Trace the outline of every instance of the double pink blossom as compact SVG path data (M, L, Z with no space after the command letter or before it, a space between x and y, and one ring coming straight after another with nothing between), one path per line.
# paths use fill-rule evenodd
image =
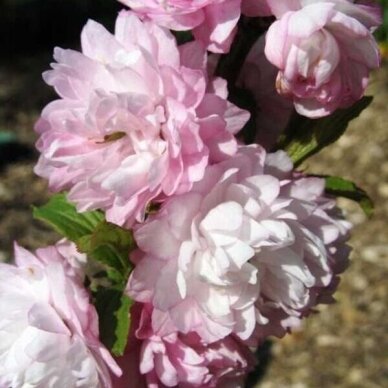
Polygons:
M331 0L171 0L120 0L133 9L119 13L113 35L95 21L88 21L81 35L82 52L55 48L53 68L44 74L45 81L54 88L60 97L45 108L36 126L40 156L35 172L48 180L51 191L65 191L80 211L102 209L107 220L132 230L137 248L129 254L134 267L124 292L136 302L132 308L129 339L126 354L115 361L99 340L97 313L83 284L86 256L65 240L33 254L16 245L16 265L0 264L0 386L95 387L132 387L241 388L254 363L248 346L257 347L269 335L281 336L301 322L320 303L329 303L348 262L349 249L347 242L350 227L332 198L325 195L325 180L298 172L285 152L268 153L261 145L240 145L235 137L249 119L249 113L228 102L227 81L213 76L206 49L220 54L229 51L240 16L275 16L277 20L255 44L245 61L237 85L251 91L257 104L258 141L270 149L289 120L293 103L300 114L316 118L351 104L363 95L370 70L379 66L379 54L371 32L380 21L377 9L365 1ZM171 30L192 30L195 40L179 46Z
M251 370L255 363L253 355L247 346L242 344L239 340L233 337L229 337L207 346L196 333L183 334L176 331L172 323L165 319L159 322L160 326L169 327L170 333L162 336L153 327L151 322L152 312L152 305L135 304L131 311L132 328L127 353L118 360L124 372L123 378L115 378L115 387L127 387L130 380L132 388L180 387L193 388L208 388L225 387L236 388L243 387L247 373Z
M61 242L55 246L39 249L33 254L16 245L15 250L16 266L8 264L0 264L0 387L16 387L32 386L57 388L68 387L97 387L104 388L111 387L109 368L118 376L122 373L108 351L99 341L97 314L89 299L89 295L83 286L78 264L83 262L85 257L77 253L73 244Z
M227 101L226 82L218 78L209 80L206 71L207 56L204 47L196 41L178 47L173 35L166 29L149 22L141 22L132 12L121 12L117 20L114 36L97 22L89 21L82 32L82 53L71 50L55 49L53 69L43 74L46 82L54 87L61 98L51 103L44 109L36 127L39 137L37 147L41 155L35 170L37 174L48 179L52 191L69 190L68 198L76 203L78 210L104 209L108 220L119 225L131 226L135 220L141 221L150 201L189 190L193 183L201 179L208 165L232 156L238 150L234 134L240 130L249 117L248 113L239 109Z
M139 14L141 17L150 19L154 21L158 24L174 30L182 31L191 30L195 38L200 41L211 51L219 53L223 53L228 51L235 35L237 23L242 13L248 16L268 16L271 12L265 0L190 0L186 1L176 0L171 0L167 2L158 0L119 0L123 3Z
M181 333L196 332L205 342L212 343L233 334L244 340L249 340L261 333L281 335L322 300L322 295L332 293L337 282L336 274L342 271L347 261L347 247L345 243L350 225L343 220L333 201L324 196L324 180L293 174L291 160L282 152L267 155L261 147L241 147L238 156L208 168L203 180L194 185L190 193L172 197L165 202L159 212L149 218L145 224L135 227L134 235L140 250L131 258L137 263L128 284L128 292L136 301L153 304L152 322L154 329L166 315Z
M298 112L303 115L314 118L325 116L340 108L348 107L363 96L367 85L370 71L377 68L380 62L379 50L372 33L381 22L381 14L379 6L368 1L336 0L294 0L288 1L266 0L277 20L267 32L265 53L269 61L279 69L276 85L279 93L292 99Z

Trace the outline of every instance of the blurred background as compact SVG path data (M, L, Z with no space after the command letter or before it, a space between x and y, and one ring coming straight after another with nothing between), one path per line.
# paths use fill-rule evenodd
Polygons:
M388 388L388 135L388 62L384 59L382 69L373 74L368 93L375 96L374 102L351 126L339 142L308 161L304 167L311 173L339 175L354 181L368 192L375 201L375 214L369 221L353 202L341 200L340 204L355 227L351 243L354 249L350 268L345 274L336 296L338 304L319 308L319 312L307 320L301 330L281 340L270 340L260 351L261 367L248 386L264 388L324 388L328 387L353 388ZM28 248L35 248L55 241L59 237L32 219L31 206L45 203L49 195L45 182L35 177L32 170L38 156L34 148L35 136L33 127L40 111L56 95L42 82L41 73L49 67L54 46L78 49L80 30L88 18L100 21L110 29L121 4L112 0L0 0L0 261L10 260L14 239ZM376 32L384 56L388 59L388 0L382 0L385 8L384 26Z

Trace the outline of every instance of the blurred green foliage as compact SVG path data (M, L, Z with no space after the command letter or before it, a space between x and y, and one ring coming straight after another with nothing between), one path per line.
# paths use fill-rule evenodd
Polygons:
M377 30L375 34L377 38L380 42L383 42L388 43L388 0L379 0L379 1L383 8L383 23L381 27Z

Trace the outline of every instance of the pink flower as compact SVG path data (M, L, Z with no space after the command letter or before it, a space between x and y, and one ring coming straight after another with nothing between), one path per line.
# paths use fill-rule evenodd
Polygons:
M220 161L234 154L238 148L233 134L242 128L249 115L228 102L226 84L221 78L208 81L206 73L206 51L200 44L195 42L178 47L173 36L169 31L150 22L142 23L132 12L122 12L117 19L115 36L96 23L90 20L82 32L82 53L56 48L54 56L58 63L52 65L53 69L43 74L47 84L54 86L61 99L52 102L44 109L35 129L41 136L36 144L41 156L35 170L38 175L49 179L50 188L54 191L69 190L69 199L75 202L79 211L99 208L105 210L107 219L116 224L130 226L136 219L142 221L147 206L152 200L189 190L193 183L201 179L208 164Z
M62 242L57 245L37 250L35 255L16 245L15 254L16 265L0 264L0 386L17 388L29 386L58 388L63 387L111 387L108 367L118 376L121 372L105 347L98 340L98 318L94 308L89 301L89 295L83 287L79 274L74 270L73 263L77 256L73 245ZM70 262L61 254L66 251L72 255Z
M268 60L279 69L276 86L280 93L293 99L295 107L300 114L314 118L325 116L337 109L349 106L362 97L368 82L369 72L379 66L380 58L377 44L372 34L374 28L381 23L380 7L367 2L344 0L323 0L319 1L303 0L282 1L274 0L266 0L274 14L279 20L272 24L267 34L265 52Z
M275 87L275 83L278 71L276 67L269 63L264 54L265 41L265 37L262 35L252 47L242 68L239 79L240 86L250 91L255 99L257 109L255 113L256 135L255 141L265 148L270 150L276 143L280 134L286 127L291 117L293 110L293 106L292 101L278 94Z
M61 264L64 268L67 276L78 279L79 281L83 282L85 278L85 273L87 261L87 256L79 252L75 244L63 238L54 245L39 249L35 253L43 265L50 264L57 262Z
M206 342L211 343L233 334L246 341L258 332L279 335L309 312L321 299L323 293L333 292L337 274L343 270L347 262L347 248L345 243L350 225L342 218L333 200L324 197L324 180L293 173L291 161L283 151L267 155L260 146L241 147L238 155L231 159L209 167L203 180L194 185L190 193L169 198L157 214L150 217L145 224L136 226L134 234L139 250L132 258L137 263L127 287L129 295L139 302L150 303L154 306L152 319L154 331L166 315L181 333L195 332Z
M167 3L159 0L119 0L144 18L150 19L161 25L173 30L183 31L188 30L193 30L194 37L202 42L210 51L218 53L228 52L236 31L236 26L242 12L248 16L267 16L271 14L265 0L189 0L185 1L177 0L171 0Z
M116 380L115 387L127 387L130 380L132 388L151 387L170 387L203 388L228 387L233 388L244 387L244 379L254 364L254 358L248 347L242 345L240 341L232 337L228 337L206 347L196 333L182 334L174 331L167 335L163 336L154 331L151 324L152 306L136 304L132 310L131 315L133 329L127 354L122 358L120 363L124 371L124 376ZM172 326L170 322L159 322L163 325ZM126 368L131 372L126 375Z

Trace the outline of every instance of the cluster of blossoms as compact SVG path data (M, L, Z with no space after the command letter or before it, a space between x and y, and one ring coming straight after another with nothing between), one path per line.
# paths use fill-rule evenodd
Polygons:
M245 378L255 365L253 352L269 335L284 336L320 303L330 303L341 273L347 267L349 248L346 243L350 226L325 190L325 180L298 172L284 151L270 152L295 108L300 114L313 118L322 117L354 103L364 95L370 70L379 67L379 53L372 33L380 21L379 9L369 1L335 0L203 0L197 1L121 0L132 9L120 12L113 35L97 22L88 21L81 35L82 52L55 48L53 68L44 74L45 82L54 87L60 98L45 107L36 126L40 158L34 172L48 180L51 191L64 191L80 212L101 209L109 222L133 231L136 248L127 254L134 267L124 291L133 301L129 339L124 356L114 358L99 340L98 318L90 291L85 288L85 264L89 259L66 240L32 254L16 245L15 264L0 264L0 387L8 387L196 387L243 387ZM272 22L266 35L260 36L245 59L236 81L238 86L250 91L257 107L251 113L228 101L228 82L214 74L214 61L229 51L241 17L265 17ZM257 144L243 145L237 135L254 114ZM179 46L171 30L192 31L192 40Z

